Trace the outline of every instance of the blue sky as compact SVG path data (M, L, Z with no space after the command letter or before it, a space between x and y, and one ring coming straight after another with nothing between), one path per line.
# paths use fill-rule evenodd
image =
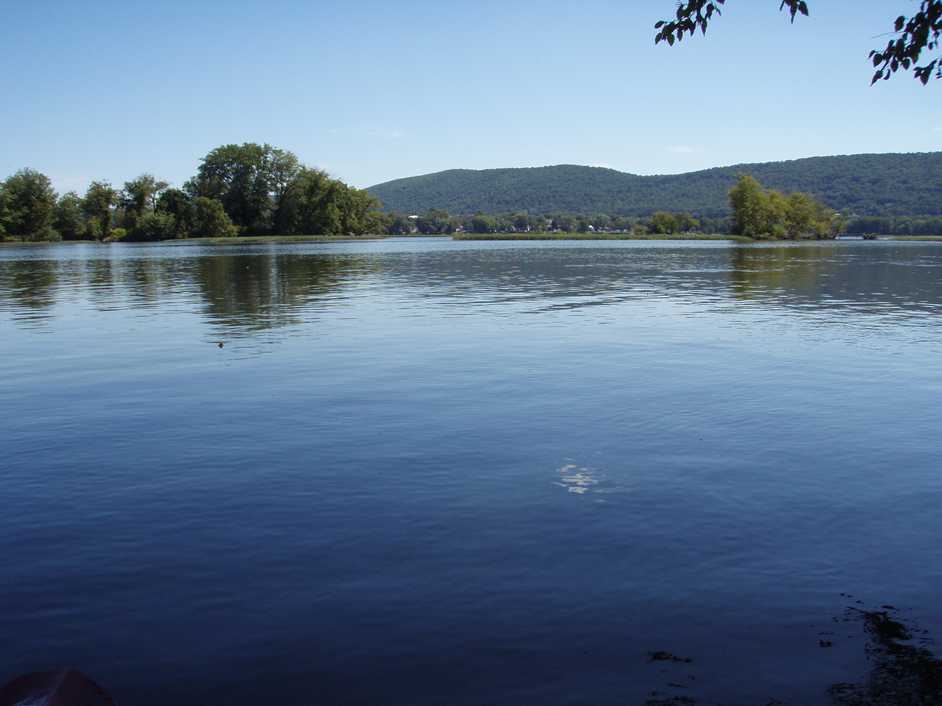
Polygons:
M671 48L653 45L653 22L672 13L673 0L471 1L356 2L201 0L138 3L1 0L0 44L3 48L0 178L26 166L46 172L60 190L83 189L92 178L120 184L146 170L178 184L193 174L202 155L219 144L244 141L271 142L357 186L455 167L480 168L568 163L601 165L638 173L672 173L734 163L847 153L938 150L942 145L942 80L923 87L906 75L871 88L867 51L885 42L894 17L917 6L913 0L810 0L812 16L790 25L777 0L733 0L706 36Z

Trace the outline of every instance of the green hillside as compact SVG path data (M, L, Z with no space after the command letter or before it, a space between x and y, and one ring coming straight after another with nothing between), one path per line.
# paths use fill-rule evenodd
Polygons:
M835 209L871 216L942 215L942 152L901 154L872 154L808 158L789 161L737 165L675 175L641 176L603 168L569 165L529 168L474 170L454 170L395 180L371 187L367 190L382 200L386 210L420 214L434 207L456 214L526 212L537 214L570 213L646 216L658 210L685 211L708 217L728 216L727 192L739 174L750 173L766 186L783 191L807 191Z

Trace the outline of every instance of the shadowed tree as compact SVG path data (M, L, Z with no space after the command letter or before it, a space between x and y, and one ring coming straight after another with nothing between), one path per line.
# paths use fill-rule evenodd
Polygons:
M0 182L0 240L4 239L6 235L6 225L9 212L8 207L8 198L6 193L4 184Z
M7 179L3 186L5 208L4 227L8 234L26 240L44 240L53 239L55 234L52 228L55 214L56 196L48 177L34 170L23 169Z
M449 214L444 210L431 209L417 219L415 224L417 229L420 233L428 235L439 234L444 234L453 232L453 226Z
M134 179L125 183L122 198L125 211L134 213L138 216L142 216L146 212L155 212L159 195L169 186L167 182L156 179L153 175L145 173Z
M156 212L172 215L174 219L174 238L186 238L192 229L195 217L195 207L192 201L186 193L179 189L168 189L161 193L157 203Z
M931 77L942 78L942 61L938 56L920 64L924 51L932 52L938 49L942 27L942 0L920 0L918 11L911 16L900 15L894 20L892 34L896 35L883 47L870 52L870 59L877 70L872 79L871 84L881 79L887 79L899 70L912 70L915 78L925 85ZM655 25L655 44L664 41L671 45L687 36L693 36L698 30L704 35L709 25L720 13L727 0L689 0L677 3L674 19L658 21ZM787 10L793 22L798 14L809 15L809 6L805 0L782 0L779 8Z
M241 145L230 144L218 147L206 155L200 166L196 177L187 184L186 188L192 195L216 199L221 202L233 223L247 232L258 234L270 232L274 223L285 219L278 212L286 193L299 171L299 162L294 154L265 144L245 143Z
M193 223L191 235L198 237L231 237L237 235L237 230L230 219L219 201L204 197L197 197L194 201Z
M82 208L82 199L73 191L62 195L56 205L55 212L54 227L63 239L74 240L82 238L84 234L84 216Z
M90 185L83 200L83 210L88 218L86 233L93 239L100 239L107 238L111 231L111 213L118 200L118 192L107 182L94 181Z

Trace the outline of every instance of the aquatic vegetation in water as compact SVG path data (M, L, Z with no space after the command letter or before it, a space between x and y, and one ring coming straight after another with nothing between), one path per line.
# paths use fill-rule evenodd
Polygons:
M827 690L833 706L942 706L942 662L930 649L932 642L927 631L902 622L894 605L883 605L874 611L850 606L841 618L833 618L835 622L862 623L866 640L864 646L872 667L862 683L836 683ZM689 691L698 681L693 674L687 673L694 660L663 650L648 652L648 663L661 663L660 671L668 681L660 690L651 691L644 706L686 706L695 704L717 706L723 702L692 695ZM818 647L832 647L832 639L819 639ZM772 698L767 706L785 706L785 702ZM833 631L819 634L833 636ZM848 594L841 594L846 598L854 598Z
M932 644L927 632L904 624L898 618L898 611L893 606L885 605L879 610L868 611L852 607L845 612L844 621L862 620L868 639L866 649L873 666L865 684L836 683L829 691L833 702L838 706L937 706L942 703L942 660L938 659L927 646Z

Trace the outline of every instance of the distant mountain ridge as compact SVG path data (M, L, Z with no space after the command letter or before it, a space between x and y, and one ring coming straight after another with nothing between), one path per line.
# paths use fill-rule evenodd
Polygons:
M656 211L687 211L703 217L729 216L727 193L739 174L750 173L766 186L784 191L807 191L835 209L871 216L919 216L942 215L942 152L869 154L805 158L787 161L733 165L674 175L642 176L605 168L573 165L477 170L457 169L395 180L369 187L368 191L382 200L385 210L420 214L434 207L456 215L526 211L532 214L566 213L647 216Z

